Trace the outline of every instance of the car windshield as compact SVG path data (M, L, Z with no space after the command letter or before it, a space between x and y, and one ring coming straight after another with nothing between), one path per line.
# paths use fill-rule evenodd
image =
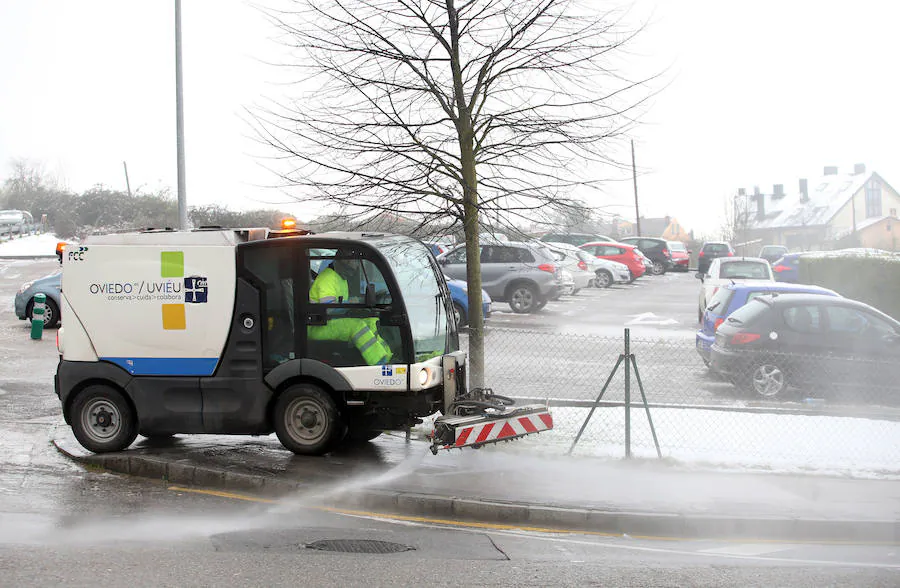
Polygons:
M720 269L720 277L727 279L770 279L769 269L767 264L756 261L733 261L722 265Z
M420 361L446 353L448 346L448 333L453 334L455 327L455 321L449 320L447 305L441 285L443 281L431 263L431 256L427 248L417 241L403 240L380 244L379 248L385 256L395 275L404 300L412 332L416 361Z

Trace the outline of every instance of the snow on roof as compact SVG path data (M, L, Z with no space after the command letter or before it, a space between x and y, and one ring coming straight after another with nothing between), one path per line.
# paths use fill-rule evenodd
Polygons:
M803 202L799 189L795 192L786 192L782 195L762 194L764 218L758 220L757 215L758 204L757 196L753 194L746 194L749 227L756 229L823 225L829 222L855 193L861 189L873 174L836 174L810 180L808 184L808 200Z

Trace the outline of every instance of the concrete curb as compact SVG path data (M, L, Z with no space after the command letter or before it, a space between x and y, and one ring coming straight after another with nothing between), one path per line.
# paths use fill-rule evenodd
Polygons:
M770 518L681 513L643 512L585 509L548 504L530 504L375 489L348 491L315 496L316 485L272 477L199 466L183 461L171 461L144 455L123 453L78 455L67 450L54 440L53 444L60 453L81 464L114 472L166 481L170 484L188 485L228 491L249 491L264 495L274 496L301 491L312 491L314 505L352 510L369 510L405 516L438 518L456 522L476 522L636 537L646 536L674 538L740 539L827 542L900 542L900 522L892 520L881 521L813 519L784 517Z

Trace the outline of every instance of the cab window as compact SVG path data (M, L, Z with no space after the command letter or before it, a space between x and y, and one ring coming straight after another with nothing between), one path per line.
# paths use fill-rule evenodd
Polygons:
M399 325L387 324L395 297L377 264L364 249L344 248L318 248L309 250L310 287L307 295L308 307L303 324L307 324L307 353L309 357L336 367L362 366L404 362L405 353ZM373 288L375 293L375 307L366 306L366 288Z

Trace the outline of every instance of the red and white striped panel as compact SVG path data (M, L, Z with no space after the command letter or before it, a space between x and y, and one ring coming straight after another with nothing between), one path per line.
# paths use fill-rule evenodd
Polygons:
M446 449L493 442L553 429L553 422L552 415L548 412L539 413L494 420L485 423L464 427L457 432L455 444L445 446Z

